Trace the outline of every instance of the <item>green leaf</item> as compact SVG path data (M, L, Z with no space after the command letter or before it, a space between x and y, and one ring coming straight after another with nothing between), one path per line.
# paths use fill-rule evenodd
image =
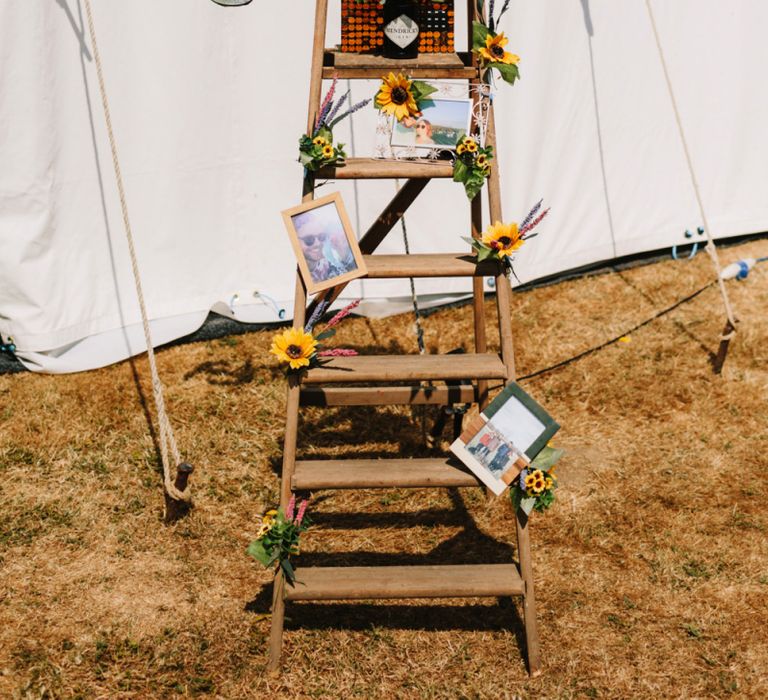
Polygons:
M272 555L265 549L263 540L253 540L247 548L247 554L251 556L265 566L269 566L273 562Z
M291 564L289 559L286 558L281 560L280 564L285 574L286 578L292 586L295 581L295 572Z
M327 329L316 336L315 337L316 340L323 340L331 337L336 334L336 330L332 328L331 329Z
M545 446L536 456L531 463L531 469L540 469L543 471L547 471L553 467L566 452L562 449Z
M474 247L477 242L476 239L474 239L470 237L465 236L461 236L461 238L472 246Z
M437 91L437 88L427 82L419 80L412 80L411 89L417 102L422 101Z
M491 258L497 257L495 251L487 247L484 246L478 249L478 263Z
M469 170L466 164L459 158L454 162L453 180L457 182L464 182L467 178L469 174Z
M511 85L519 78L519 73L518 66L513 64L495 63L491 63L490 66L498 70L500 75L504 81Z
M520 503L520 507L526 515L530 515L531 512L536 504L536 500L537 499L533 498L526 497L521 499Z
M486 46L486 38L488 35L495 36L485 25L477 21L472 21L473 33L473 49L479 49Z
M311 164L314 160L312 155L303 151L301 151L298 159L301 164L311 170L312 169Z

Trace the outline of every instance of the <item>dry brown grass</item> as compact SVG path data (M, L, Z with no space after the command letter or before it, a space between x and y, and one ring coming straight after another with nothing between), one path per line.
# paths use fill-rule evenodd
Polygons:
M620 343L525 385L564 425L556 442L567 449L557 506L531 523L544 675L531 681L522 663L517 607L489 600L358 605L297 604L290 607L281 679L264 676L270 577L244 554L258 510L276 497L285 386L266 355L270 332L167 349L158 358L183 453L198 467L193 479L196 508L188 519L170 528L160 524L162 502L156 456L131 363L73 376L0 376L0 697L152 698L197 695L220 697L571 698L768 697L768 634L764 629L768 588L766 418L768 265L729 287L744 322L720 378L707 364L724 320L715 288ZM305 538L304 564L381 562L505 560L514 539L507 500L487 504L477 488L454 493L445 490L319 493L314 498L315 527ZM515 294L513 315L520 375L532 372L601 342L701 286L710 276L709 261L700 255L692 263L663 263ZM339 442L358 443L366 453L423 453L419 415L403 408L381 411L310 411L301 433L303 454L339 454ZM353 320L344 323L337 342L416 351L409 317L379 321ZM440 311L425 320L428 346L443 353L465 343L472 327L469 307ZM726 259L765 251L765 242L752 242L723 254ZM149 390L144 360L136 363L144 393Z

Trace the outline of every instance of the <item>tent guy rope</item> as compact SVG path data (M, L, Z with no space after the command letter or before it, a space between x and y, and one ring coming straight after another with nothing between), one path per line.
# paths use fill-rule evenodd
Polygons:
M187 485L178 488L172 475L169 457L170 452L180 472L186 472L184 478L180 478L180 482L185 484L187 475L191 470L190 465L182 465L178 448L165 406L162 383L159 376L150 331L149 324L128 212L126 199L103 74L101 59L97 43L90 0L84 0L90 36L108 135L126 235L139 304L152 379L152 386L159 427L160 447L166 493L174 500L188 503L191 499L191 490Z
M725 331L721 337L721 342L727 342L735 335L737 320L733 312L721 272L722 272L716 247L713 241L700 190L689 149L667 65L652 7L650 0L645 1L655 41L669 94L687 165L707 240L705 248L713 262L728 322Z

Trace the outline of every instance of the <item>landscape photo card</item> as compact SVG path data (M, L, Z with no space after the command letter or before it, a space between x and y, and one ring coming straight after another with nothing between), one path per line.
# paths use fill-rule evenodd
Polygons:
M522 469L526 468L561 426L515 382L508 385L483 411L470 422L451 446L451 451L462 460L483 483L497 495L506 490Z

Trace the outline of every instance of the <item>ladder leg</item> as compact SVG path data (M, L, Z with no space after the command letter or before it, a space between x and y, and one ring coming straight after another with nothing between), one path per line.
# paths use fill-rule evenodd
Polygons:
M285 509L290 499L293 473L295 468L299 415L300 393L301 385L299 375L289 374L288 381L285 434L280 489L280 506ZM285 583L283 570L279 568L274 580L270 638L267 671L275 674L280 666L285 607L284 595ZM306 290L299 274L297 272L293 326L303 327L305 320Z
M524 621L527 652L527 658L529 674L533 677L540 675L541 669L540 649L536 615L536 610L528 525L528 518L522 510L518 510L516 521L520 574L525 583L525 592L523 598Z
M279 672L281 654L285 607L284 593L285 581L282 569L279 569L275 577L273 585L273 597L271 621L271 628L269 644L269 657L267 667L268 673L275 674Z

